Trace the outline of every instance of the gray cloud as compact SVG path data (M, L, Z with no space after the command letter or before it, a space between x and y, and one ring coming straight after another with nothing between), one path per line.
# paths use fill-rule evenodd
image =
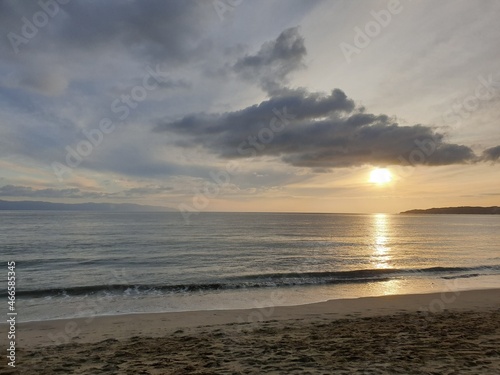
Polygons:
M184 135L184 141L177 143L187 148L202 144L212 152L226 158L238 158L258 155L280 157L282 161L295 166L314 168L329 168L359 166L367 164L376 165L396 165L404 163L432 165L444 165L474 162L479 159L469 147L462 145L447 143L443 134L428 126L421 125L401 126L387 115L377 115L366 113L364 108L360 108L340 90L336 89L329 95L322 95L318 93L309 93L304 90L289 90L281 96L274 97L259 104L237 111L218 114L192 114L172 122L161 122L157 124L156 131L167 131ZM291 115L289 122L281 131L273 133L271 142L269 136L258 138L262 129L268 127L274 115L273 110L284 110ZM496 155L496 147L488 155Z
M258 52L253 55L247 55L236 62L232 68L240 76L250 81L258 81L263 89L268 92L273 93L280 89L283 84L287 83L287 77L291 72L299 69L305 67L304 58L307 53L303 38L299 32L298 27L294 27L283 31L275 40L264 43Z
M155 131L162 131L169 130L195 137L197 133L213 133L223 137L227 143L231 137L236 142L241 141L241 137L234 135L236 129L251 135L256 132L272 118L274 109L293 108L293 114L296 120L317 119L333 114L340 114L344 112L351 112L355 107L354 102L346 97L345 93L337 89L327 96L316 93L310 94L303 90L289 90L282 96L272 98L261 103L238 111L219 114L208 114L204 113L188 115L177 121L171 122L159 122ZM200 134L198 141L202 141L205 136ZM205 140L210 142L210 138Z
M67 50L77 51L80 56L106 50L109 54L110 45L115 51L120 50L140 56L159 59L170 62L181 62L191 57L194 51L206 48L201 41L205 24L207 11L212 5L202 1L150 0L146 2L112 0L104 2L94 0L88 1L73 0L67 4L59 6L60 11L51 17L47 25L40 29L36 38L29 46L21 46L21 49L44 48L51 52ZM2 35L12 31L21 36L23 22L22 17L31 20L36 12L42 10L36 1L29 6L17 1L3 1L2 12L10 22L2 28ZM7 40L7 49L11 49Z
M492 161L494 162L499 161L500 157L500 146L496 146L485 150L482 155L482 159L486 161Z

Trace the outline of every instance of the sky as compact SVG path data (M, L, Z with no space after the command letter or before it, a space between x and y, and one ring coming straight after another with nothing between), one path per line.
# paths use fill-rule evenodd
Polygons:
M49 0L33 1L0 0L0 199L74 203L91 202L133 203L167 207L188 215L204 211L242 211L396 213L407 209L468 205L490 206L499 204L500 118L500 47L500 2L496 0L467 1L393 0L354 1L344 0L300 0L109 1ZM377 184L369 176L377 168L388 169L392 177L390 182Z

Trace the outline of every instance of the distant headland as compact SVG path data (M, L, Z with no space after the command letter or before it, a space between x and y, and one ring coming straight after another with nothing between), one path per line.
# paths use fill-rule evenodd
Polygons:
M38 201L10 201L0 200L0 210L37 210L60 211L92 211L115 212L153 212L172 211L168 208L159 206L150 206L134 204L92 203L91 202L75 204L57 203Z
M402 212L399 214L486 214L491 215L500 214L500 207L497 206L487 207L461 206L462 207L447 207L441 208L419 209L415 209Z

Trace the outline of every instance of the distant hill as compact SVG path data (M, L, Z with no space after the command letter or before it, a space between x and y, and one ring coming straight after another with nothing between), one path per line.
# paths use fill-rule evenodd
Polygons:
M63 211L93 211L116 212L137 212L146 211L150 212L173 211L167 207L161 207L133 204L124 204L102 203L83 203L77 204L55 203L39 201L10 201L0 200L0 210L40 210Z
M415 209L407 211L401 212L401 214L487 214L489 215L500 214L500 207L495 206L491 207L479 207L463 206L461 207L449 207L441 208L419 209Z

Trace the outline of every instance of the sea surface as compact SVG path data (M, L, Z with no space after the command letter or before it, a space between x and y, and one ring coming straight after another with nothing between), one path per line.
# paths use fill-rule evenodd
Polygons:
M303 304L341 298L489 288L500 287L500 216L468 215L302 214L270 213L200 213L187 224L179 213L119 213L31 211L0 211L0 254L6 279L8 261L16 261L16 304L19 321L26 321L145 312L227 309ZM7 291L1 288L1 303L7 313Z

